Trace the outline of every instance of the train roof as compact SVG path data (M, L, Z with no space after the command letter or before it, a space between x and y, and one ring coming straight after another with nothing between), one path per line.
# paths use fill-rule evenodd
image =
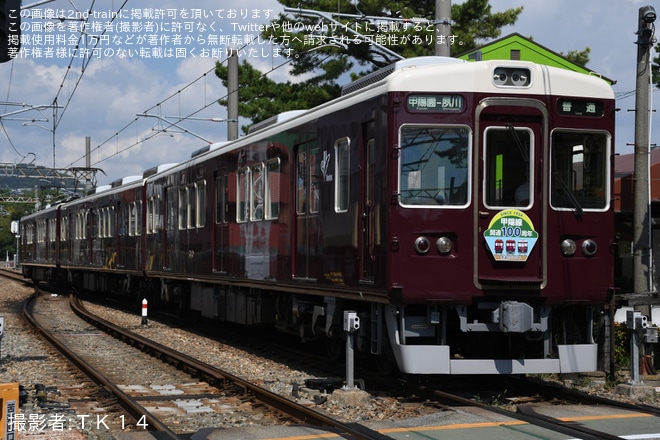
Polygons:
M439 81L442 85L442 92L469 93L475 92L488 93L553 95L596 97L607 99L614 99L614 93L610 85L604 80L598 77L525 61L496 60L472 62L446 57L418 57L400 61L349 84L341 97L308 110L295 110L283 113L268 119L259 124L245 136L234 141L216 143L196 151L189 160L165 171L165 174L175 173L193 164L244 146L283 130L308 122L341 108L389 91L429 92L438 89ZM529 84L523 86L509 85L499 85L492 81L496 70L501 68L529 72L530 79ZM148 178L152 179L162 173Z
M614 99L614 92L611 86L603 79L597 76L575 72L560 68L525 61L505 60L490 60L484 61L445 64L441 66L428 64L405 68L393 73L386 79L388 91L427 92L438 88L438 83L441 82L443 92L468 93L489 93L567 96L609 99ZM498 71L515 72L528 75L528 81L524 83L517 83L513 81L502 83L497 78Z
M428 56L424 57L419 57L400 60L390 65L362 77L342 87L341 94L346 95L351 93L368 87L378 82L383 80L393 73L400 70L430 65L436 66L446 64L459 64L466 63L467 61L455 58L436 56Z
M505 96L518 94L570 96L609 99L614 99L613 89L606 81L598 77L526 61L504 60L494 60L471 62L447 57L418 57L400 61L351 83L343 88L341 97L309 110L296 110L283 113L256 124L248 135L233 141L215 143L204 147L193 153L188 161L178 164L166 164L151 168L142 175L119 179L112 184L120 191L137 182L144 182L179 171L209 158L243 146L281 131L313 120L341 108L387 92L428 92L438 90L438 84L442 85L441 92L456 93L500 93ZM523 85L497 83L497 69L527 73L529 81ZM78 200L89 199L93 195Z

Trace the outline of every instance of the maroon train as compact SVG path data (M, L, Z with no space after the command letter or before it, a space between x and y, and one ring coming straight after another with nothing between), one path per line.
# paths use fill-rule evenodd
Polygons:
M431 57L405 60L347 86L342 97L312 110L285 114L257 126L252 133L234 142L213 145L183 163L155 168L134 179L125 179L95 193L27 216L21 220L21 259L25 276L38 280L60 280L84 290L121 292L195 311L206 317L300 334L305 341L327 344L332 353L344 350L343 313L354 310L362 323L356 334L356 349L362 355L397 364L401 371L414 374L541 373L591 371L596 369L595 317L611 299L614 231L611 198L615 99L611 87L600 78L521 61L466 62Z

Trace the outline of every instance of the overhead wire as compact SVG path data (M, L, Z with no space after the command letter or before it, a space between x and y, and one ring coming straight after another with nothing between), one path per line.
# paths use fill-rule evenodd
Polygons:
M185 116L181 116L170 122L165 122L161 128L157 131L121 148L117 147L116 151L101 159L94 162L94 165L107 161L143 144L157 136L164 131L175 126L179 123L193 117L212 106L217 105L218 101L227 98L228 93L224 95L205 103L204 105ZM180 94L201 80L205 82L208 74L215 71L215 66L206 71L183 87L172 93L147 109L142 113L147 113L157 108L161 108L166 102L180 96ZM113 140L118 141L118 137L139 121L140 118L136 117L125 125L119 130L96 146L93 150L98 153L102 147L109 144ZM291 63L290 59L285 62L273 67L268 71L261 74L257 79L265 77ZM86 156L84 155L67 165L72 166L84 160ZM242 50L252 44L253 40L244 44L238 51ZM224 58L221 63L227 62L229 58ZM238 87L243 88L248 86L246 83ZM206 98L206 88L204 91Z
M70 93L63 108L56 121L54 121L54 131L56 129L65 114L80 83L92 57L90 56L87 60L83 59L81 66L81 71L80 75L76 81L72 91ZM64 76L53 101L54 106L59 101L59 97L64 87L67 78L72 69L72 65L77 58L76 55L80 49L80 46L84 36L87 35L82 29L77 43L68 65ZM110 20L110 24L114 21L116 17L120 16L119 11L120 13L128 1L129 0L125 0L118 10L116 15L115 13ZM101 42L101 38L95 38L96 41L90 53L91 55ZM97 0L92 0L89 10L92 11ZM99 36L103 36L106 32L109 26L104 26L103 30ZM85 20L86 23L91 15L92 14L87 14L87 18ZM69 0L72 6L77 9L75 5Z

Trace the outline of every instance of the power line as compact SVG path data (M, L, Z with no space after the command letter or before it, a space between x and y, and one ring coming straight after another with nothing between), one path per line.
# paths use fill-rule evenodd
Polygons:
M175 121L169 121L164 124L163 128L154 133L140 139L117 150L104 158L94 162L94 166L118 156L154 138L168 129L174 127L179 123L193 118L201 112L207 109L213 105L216 105L219 100L227 98L228 94L226 94L204 104L204 105L186 116L177 117ZM177 97L183 92L201 80L205 80L208 74L215 71L215 65L185 86L148 108L142 113L147 113L152 110L162 107L165 103ZM94 150L98 152L101 148L109 144L113 139L118 140L120 135L132 127L137 126L138 118L136 117L125 125L111 136L95 147ZM277 66L272 67L269 71L261 74L258 79L269 75L274 72L291 63L291 59ZM77 163L85 160L85 156L83 155L68 166L72 166ZM245 44L239 51L252 44L252 41ZM225 58L221 63L227 62L228 58ZM241 88L246 87L245 83Z

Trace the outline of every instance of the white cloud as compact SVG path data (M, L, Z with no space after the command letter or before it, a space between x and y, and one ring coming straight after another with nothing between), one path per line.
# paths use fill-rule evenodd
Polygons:
M92 138L92 166L103 168L109 176L98 176L102 184L126 175L139 174L142 170L163 162L179 162L189 157L191 152L203 146L205 141L172 127L166 132L143 142L166 124L155 118L139 118L135 123L136 114L144 112L167 116L186 116L194 113L197 118L226 117L226 110L214 102L227 94L212 70L217 57L194 57L166 59L120 57L90 59L82 73L83 60L75 58L68 69L70 57L26 59L0 64L0 76L5 80L0 87L0 100L32 104L51 104L57 95L57 104L67 108L58 110L55 153L57 167L84 166L83 156L86 135ZM635 89L637 9L650 1L628 0L622 2L595 0L559 0L551 2L544 0L491 0L492 12L524 5L524 10L515 25L503 29L503 35L514 32L533 37L535 41L557 52L592 48L589 67L616 81L615 92L628 92ZM34 153L38 165L51 166L53 153L52 129L53 119L52 109L30 111L2 121L13 147L9 143L4 132L0 130L0 162L18 162L29 153ZM617 150L630 153L634 135L634 113L626 111L634 106L634 97L621 100L617 128ZM220 19L212 25L228 34L231 20L259 20L251 17L253 11L282 10L275 0L249 0L234 9L249 18ZM209 141L220 141L226 139L226 124L189 120L179 124L185 129ZM263 72L269 72L286 59L265 57L249 59L253 66ZM143 0L138 9L159 8L181 10L181 2ZM229 7L219 6L217 0L201 0L190 3L207 12L222 9L226 15ZM269 78L277 81L302 80L288 76L287 66L269 73ZM69 10L72 4L65 0L57 0L46 7ZM658 143L660 126L654 113L652 142ZM0 115L16 111L21 107L0 105ZM654 108L660 106L660 93L654 93ZM250 37L242 33L230 36L243 40ZM40 126L23 126L24 122Z

